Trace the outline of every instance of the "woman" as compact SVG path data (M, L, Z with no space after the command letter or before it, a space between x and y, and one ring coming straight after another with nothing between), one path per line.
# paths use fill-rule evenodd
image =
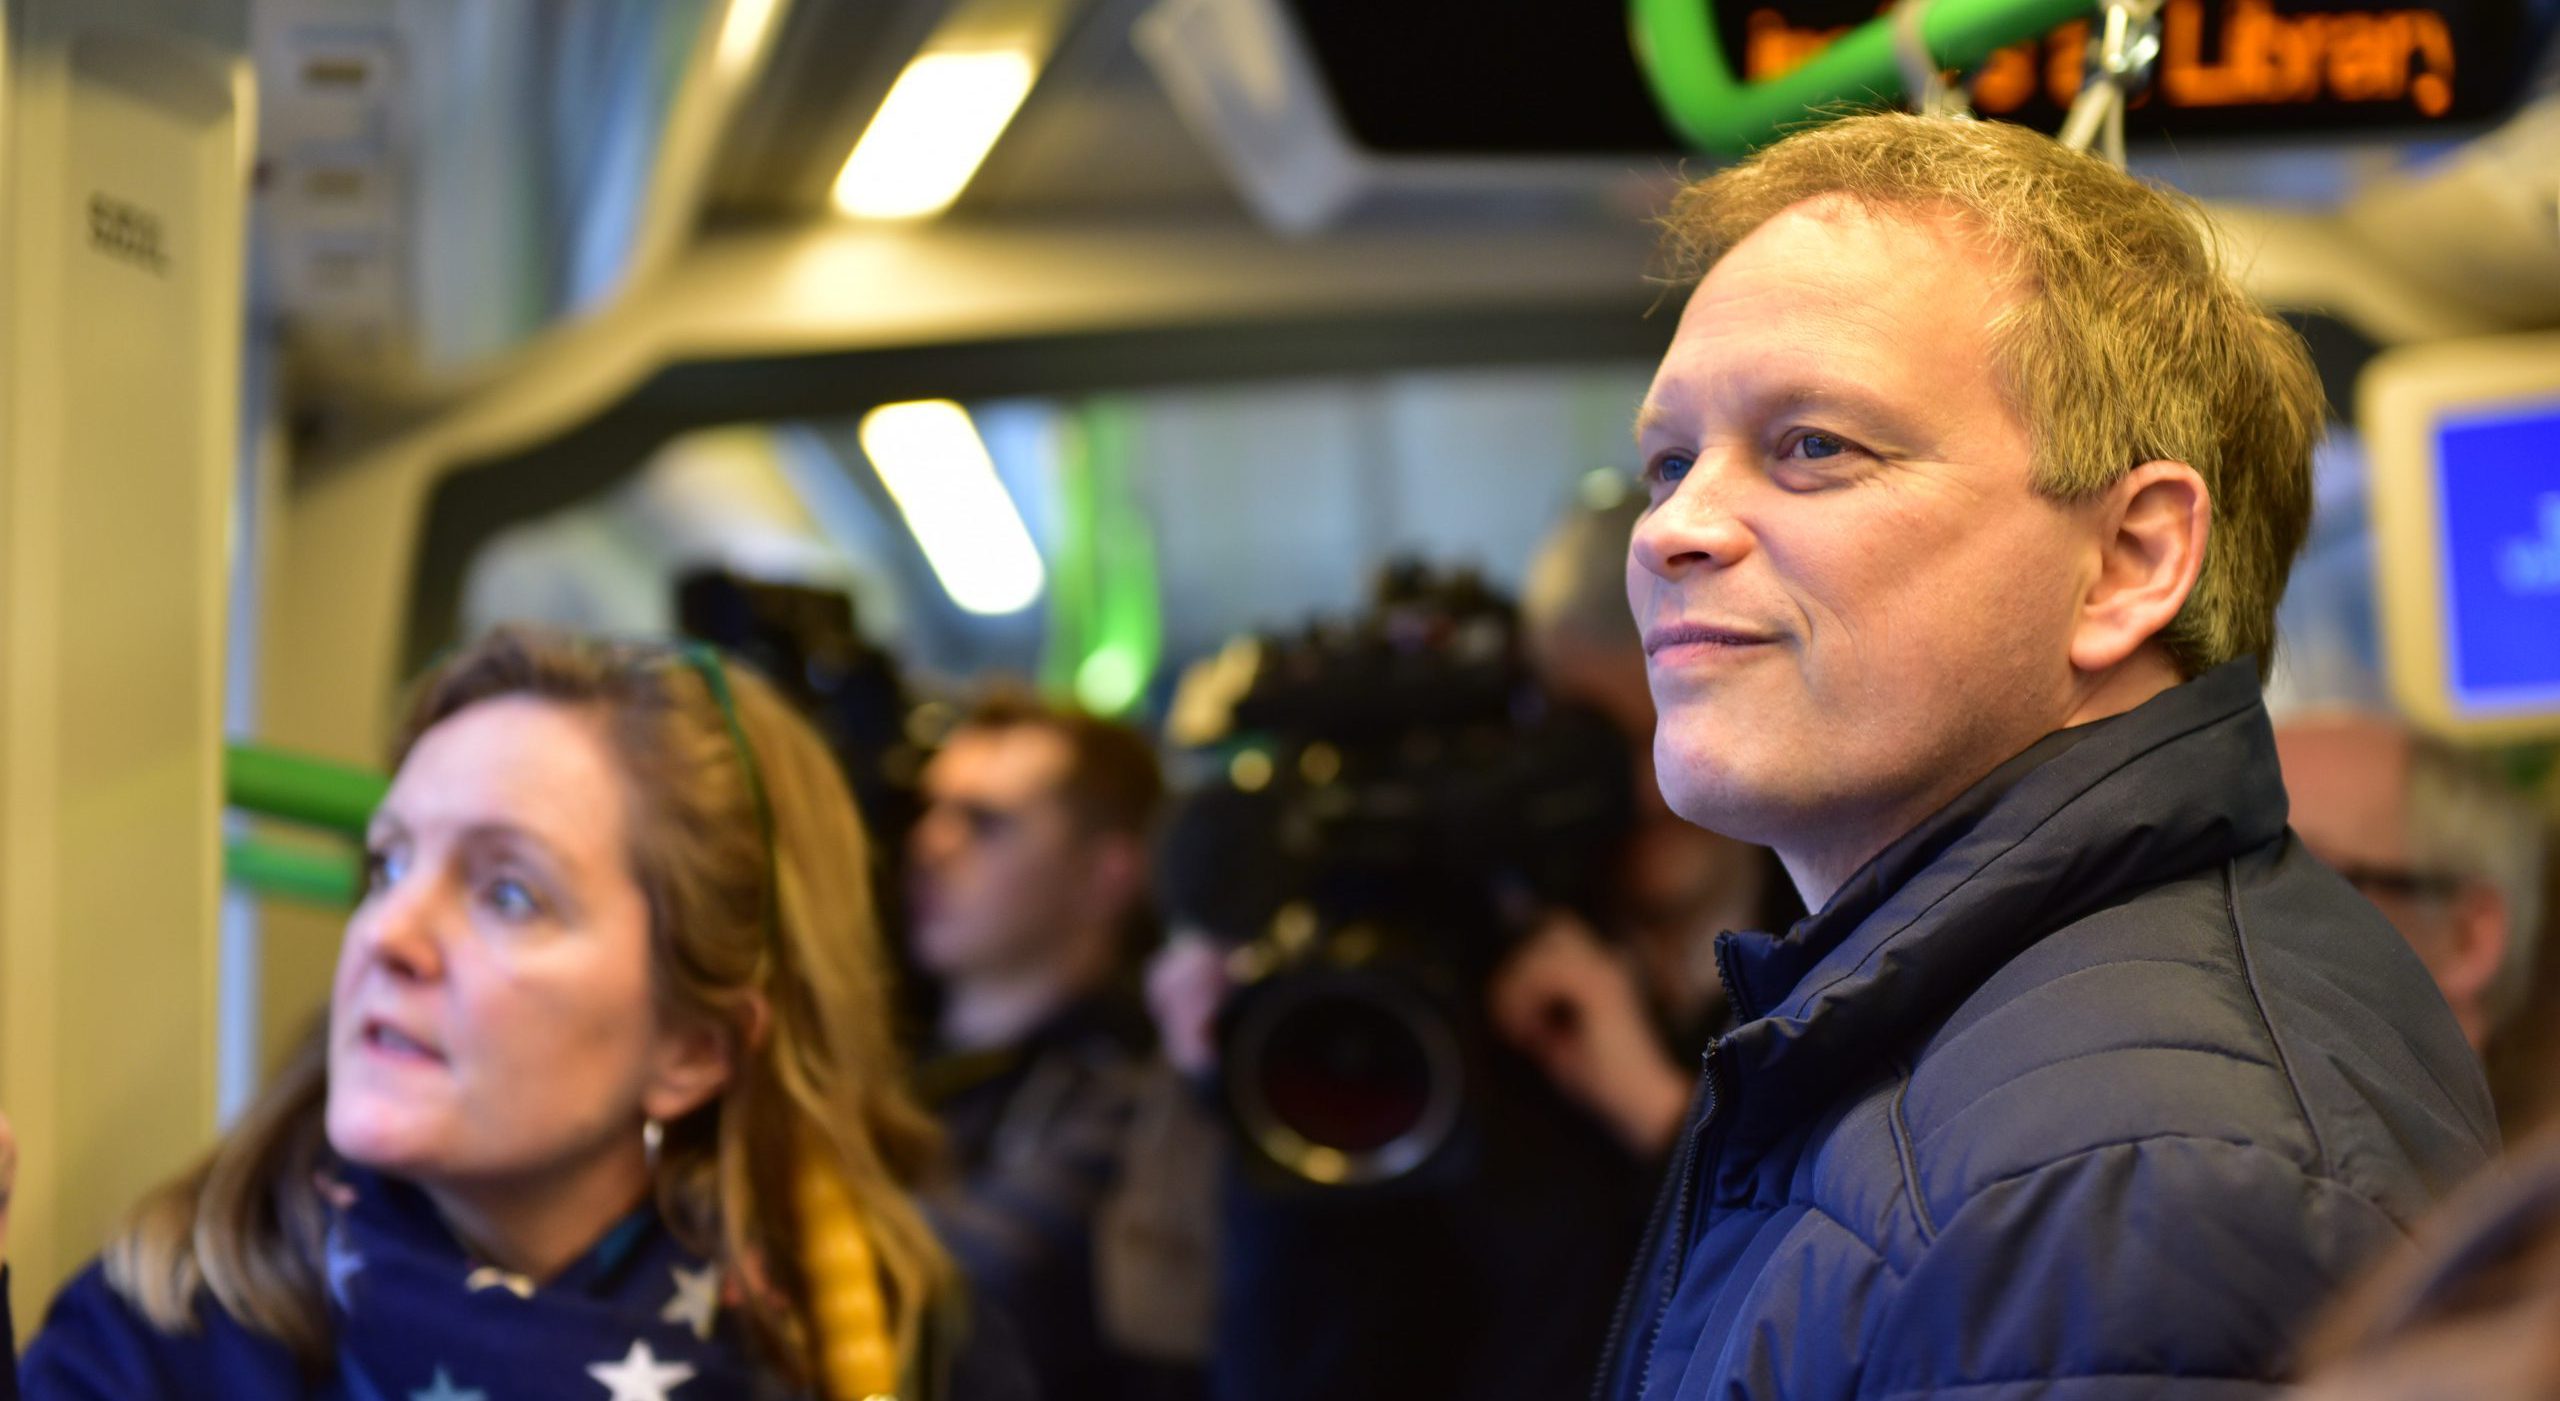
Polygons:
M901 1087L860 825L831 755L765 684L703 651L593 642L504 630L443 664L421 687L367 841L367 889L347 928L327 1024L205 1162L146 1201L122 1236L59 1299L21 1368L25 1398L427 1398L434 1401L597 1396L629 1401L757 1396L959 1398L1023 1395L1018 1370L967 1338L949 1264L907 1195L935 1145L929 1124Z

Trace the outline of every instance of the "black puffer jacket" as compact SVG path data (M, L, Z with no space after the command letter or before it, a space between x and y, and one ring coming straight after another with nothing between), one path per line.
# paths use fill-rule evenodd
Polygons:
M2381 916L2291 837L2271 735L2251 665L2240 661L2171 691L2126 716L2052 735L1872 861L1817 914L1783 935L1726 935L1718 950L1739 1025L1711 1048L1699 1101L1629 1295L1600 1395L1648 1401L1749 1397L2234 1397L2257 1394L2286 1367L2296 1329L2321 1302L2495 1149L2494 1119L2479 1069L2422 966Z

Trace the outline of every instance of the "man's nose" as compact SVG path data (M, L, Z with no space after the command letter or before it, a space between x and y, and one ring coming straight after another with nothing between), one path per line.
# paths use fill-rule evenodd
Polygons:
M950 860L962 835L963 823L947 808L934 804L927 807L910 835L908 856L911 865L929 868Z
M1631 538L1631 556L1645 571L1664 579L1675 579L1694 571L1726 568L1747 555L1753 546L1751 531L1734 508L1739 474L1703 456L1675 488L1640 519Z

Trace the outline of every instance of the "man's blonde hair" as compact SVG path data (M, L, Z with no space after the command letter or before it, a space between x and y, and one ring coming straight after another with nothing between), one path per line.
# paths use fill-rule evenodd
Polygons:
M2301 335L2254 303L2222 268L2199 206L2016 125L1883 113L1851 117L1800 132L1684 189L1664 220L1663 252L1672 278L1693 283L1761 224L1803 201L1840 196L1872 212L1954 213L2010 264L2022 296L1992 327L2004 394L2032 435L2037 490L2058 501L2088 500L2146 461L2175 460L2192 465L2209 489L2214 519L2200 581L2161 639L2182 675L2192 677L2235 657L2255 654L2263 681L2272 659L2277 604L2310 522L2312 450L2325 420L2324 394Z

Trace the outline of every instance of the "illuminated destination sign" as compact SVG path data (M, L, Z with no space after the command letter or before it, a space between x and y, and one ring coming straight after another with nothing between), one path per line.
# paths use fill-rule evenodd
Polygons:
M2352 125L2406 126L2491 118L2513 105L2526 70L2527 28L2520 6L2470 3L2396 4L2285 3L2281 0L2167 0L2162 11L2163 47L2153 88L2129 119L2138 130L2324 129ZM1968 79L1973 102L1981 113L2056 128L2080 87L2090 23L2075 20L2034 41L2001 50ZM1719 29L1746 82L1791 72L1878 10L1857 0L1786 0L1778 4L1732 4L1717 15Z
M1611 0L1283 0L1349 134L1363 147L1386 153L1471 155L1668 152L1683 146L1666 124L1632 51L1628 10ZM2514 0L2167 0L2158 83L2128 117L2134 134L2190 135L2446 126L2494 119L2515 107L2543 35ZM1709 12L1735 79L1755 84L1803 64L1851 28L1883 14L1882 0L1689 0ZM2000 52L1968 78L1978 111L2057 130L2081 79L2087 23L2075 22Z

